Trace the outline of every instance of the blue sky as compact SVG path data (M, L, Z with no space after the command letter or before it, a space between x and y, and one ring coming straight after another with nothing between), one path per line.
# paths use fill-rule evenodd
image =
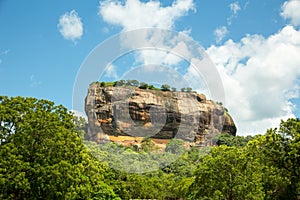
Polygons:
M26 1L0 0L0 95L15 96L29 96L48 99L72 109L72 99L74 82L81 65L92 50L99 44L121 31L147 27L167 28L173 31L183 31L202 46L216 66L222 79L225 90L226 104L239 128L239 134L258 133L264 132L268 128L277 125L280 119L285 119L289 117L300 117L299 83L300 71L300 59L295 55L300 55L300 17L299 13L300 5L299 1L271 0L175 0L157 1L151 2L143 0L104 1L94 0L85 1L49 0L32 0ZM170 15L163 16L164 12ZM157 23L152 21L158 19Z

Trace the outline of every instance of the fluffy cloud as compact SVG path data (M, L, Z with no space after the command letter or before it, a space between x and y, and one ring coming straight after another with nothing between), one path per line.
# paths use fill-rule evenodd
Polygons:
M83 34L83 25L80 18L78 14L75 10L73 10L71 11L66 13L60 17L58 25L58 28L63 37L66 39L74 41L81 38Z
M226 94L227 106L238 124L240 133L264 133L267 128L277 125L283 119L294 116L293 113L294 105L290 102L291 98L295 98L299 97L299 89L298 80L300 76L300 59L299 55L300 49L300 31L291 26L286 26L277 33L266 38L259 35L249 35L241 39L240 43L229 40L222 46L211 46L207 51L211 58L216 64L223 81Z
M182 42L180 38L175 38L176 42L175 44L163 44L165 43L156 44L157 48L158 47L162 49L141 49L137 52L136 57L136 61L137 63L141 63L145 65L160 64L167 66L174 66L181 62L183 59L188 58L190 57L190 53L187 45L184 40ZM168 48L168 51L163 50ZM151 45L155 46L155 43Z
M281 16L285 19L290 19L292 24L296 26L299 26L300 24L300 1L298 0L290 0L288 1L287 1L283 4L282 9Z
M126 0L124 4L119 1L106 0L101 2L99 8L99 15L102 16L103 20L110 24L119 26L123 28L123 30L129 31L143 28L160 28L170 30L174 29L174 24L177 19L188 14L188 12L195 9L193 0L176 0L169 6L162 6L159 1L155 1L143 2L139 0ZM155 64L176 65L181 61L184 56L188 55L187 45L183 43L180 37L185 34L189 34L189 31L183 31L177 34L181 36L170 38L170 32L155 30L155 34L151 34L152 30L150 29L149 30L133 32L129 34L123 34L121 39L122 47L126 48L133 49L137 46L142 47L153 46L161 48L162 50L154 49L140 49L136 52L136 64L150 65ZM172 51L179 52L180 55L175 55L162 49L171 49Z
M162 7L159 1L150 1L145 3L138 0L127 0L124 5L117 1L106 0L101 2L99 8L99 13L103 18L103 20L111 24L121 26L125 30L131 30L140 28L151 27L161 28L168 29L172 29L174 25L175 20L187 14L191 10L195 10L193 0L178 0L174 2L171 6L166 7Z
M220 43L229 32L227 29L227 27L223 26L218 28L214 31L214 35L216 36L216 42L219 43Z

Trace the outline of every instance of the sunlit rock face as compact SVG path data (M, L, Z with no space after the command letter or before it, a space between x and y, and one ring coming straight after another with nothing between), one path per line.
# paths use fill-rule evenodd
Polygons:
M213 137L217 134L224 132L232 135L236 135L236 127L231 117L226 111L223 106L212 101L206 99L205 95L192 92L176 92L155 90L143 89L122 86L118 87L102 87L99 83L94 83L89 86L85 104L85 110L88 117L89 129L87 139L99 142L107 140L112 136L152 137L150 138L166 139L177 138L182 139L193 144L210 144Z

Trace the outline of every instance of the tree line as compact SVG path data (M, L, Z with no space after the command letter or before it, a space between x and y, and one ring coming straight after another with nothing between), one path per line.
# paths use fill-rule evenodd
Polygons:
M140 147L127 147L113 143L101 144L83 140L86 129L86 123L84 119L75 117L63 105L56 105L51 101L32 98L0 96L0 199L171 199L222 199L226 200L245 199L281 199L292 200L300 197L300 119L290 119L281 122L280 127L267 130L265 134L245 137L241 136L234 137L226 134L220 134L214 138L216 146L186 149L181 140L173 139L166 147L164 152L157 151L149 138L145 138ZM117 166L122 162L128 166L135 167L149 158L149 167L160 167L156 171L145 173L126 173ZM166 161L175 158L171 164L163 165L161 161ZM115 152L110 155L106 152Z
M154 85L150 85L144 82L140 82L137 80L117 80L119 81L109 82L96 82L102 87L106 87L111 86L115 87L128 86L137 87L141 89L158 90L165 91L169 91L176 92L177 90L178 89L167 84L162 84L160 88L155 87ZM182 92L193 92L193 89L190 87L184 87L179 90Z

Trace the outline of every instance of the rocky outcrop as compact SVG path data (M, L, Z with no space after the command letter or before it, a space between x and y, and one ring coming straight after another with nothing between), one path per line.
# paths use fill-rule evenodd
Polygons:
M148 137L162 139L179 138L194 144L210 144L213 136L221 132L225 132L235 136L236 132L236 127L231 117L222 106L210 100L206 99L205 95L192 92L175 92L155 90L148 90L131 87L103 87L97 83L92 83L89 88L85 104L85 110L88 117L89 129L87 138L98 142L109 140L109 136L119 136Z

